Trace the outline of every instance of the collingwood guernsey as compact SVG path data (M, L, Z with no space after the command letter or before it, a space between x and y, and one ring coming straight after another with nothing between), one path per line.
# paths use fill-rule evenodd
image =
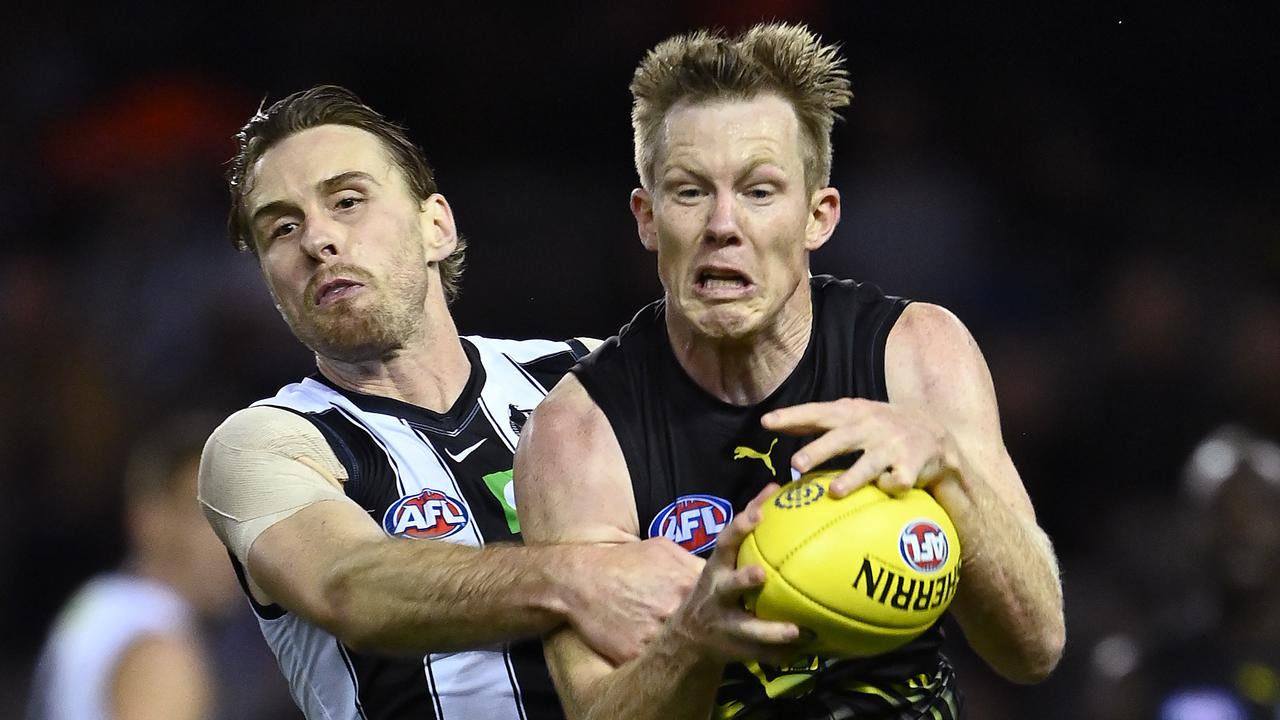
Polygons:
M343 491L389 535L425 542L449 542L473 546L520 539L512 486L512 459L518 437L529 412L587 350L580 342L516 341L468 337L460 339L472 369L464 391L448 412L440 414L393 399L359 394L339 388L318 374L282 389L276 396L254 404L290 410L317 428L347 473ZM543 660L539 638L474 650L430 654L417 658L357 654L326 631L274 605L262 606L250 594L263 634L277 658L299 708L312 720L440 719L445 720L538 720L563 717ZM245 573L238 561L235 568L248 595Z

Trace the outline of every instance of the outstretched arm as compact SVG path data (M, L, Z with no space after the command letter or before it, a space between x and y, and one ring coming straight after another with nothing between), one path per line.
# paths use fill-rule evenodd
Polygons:
M232 417L211 437L201 465L200 495L216 531L247 569L252 592L260 603L274 602L329 631L351 647L364 650L413 653L454 650L544 633L564 622L575 622L587 612L604 622L587 627L587 638L609 656L630 657L658 624L641 622L656 606L673 608L681 596L660 584L689 571L673 553L638 543L621 551L587 545L535 548L501 544L475 548L445 542L388 537L368 514L341 491L342 470L318 432L303 419L273 408L251 408ZM606 627L612 624L636 629L630 633Z
M927 488L950 515L959 533L964 554L960 586L952 609L971 645L997 672L1016 682L1037 682L1048 675L1061 657L1065 637L1061 587L1056 559L1049 539L1038 526L1032 504L1003 443L994 390L987 365L972 337L956 317L938 306L919 303L908 306L888 337L885 364L889 403L849 399L828 403L814 403L776 411L763 418L767 427L799 434L821 433L820 437L793 455L793 465L802 472L838 455L861 449L864 453L850 470L832 484L833 495L841 496L869 481L892 493L917 485Z

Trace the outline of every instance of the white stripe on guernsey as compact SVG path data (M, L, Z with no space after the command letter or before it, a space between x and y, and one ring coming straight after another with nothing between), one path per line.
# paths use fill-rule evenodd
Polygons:
M546 391L534 380L507 354L493 352L493 348L486 345L479 345L482 357L486 362L489 378L480 394L480 405L497 432L506 442L508 446L514 449L518 441L518 435L507 420L507 406L513 404L519 409L531 410L545 397ZM563 344L551 344L558 349L564 350Z
M498 720L524 720L525 713L522 704L512 693L519 694L508 668L504 648L499 646L476 651L432 654L425 661L427 676L448 676L453 680L448 691L439 695L440 709L439 717L443 720L469 720L473 719Z
M425 680L426 680L428 691L432 701L435 715L438 720L443 720L444 717L435 677L431 667L431 654L426 654L423 658Z
M410 494L404 484L396 459L381 437L360 418L358 414L352 412L342 406L335 403L333 406L350 421L365 432L382 451L386 457L391 468L396 477L396 482L400 497ZM381 518L376 519L381 525Z
M526 720L526 713L523 702L523 696L512 661L509 645L503 647L503 657L511 684L514 691L516 704L519 711L521 720Z
M346 649L340 642L335 639L335 644L346 667L351 678L353 686L355 706L361 720L368 720L360 701L359 688L359 682L357 677L351 660Z
M499 339L476 336L463 336L479 349L490 354L500 353L509 355L522 363L532 362L561 353L572 353L572 348L566 341L539 340L519 340Z
M536 388L544 397L547 393L547 389L540 384L523 366L508 355L503 354L503 356L519 373L526 380ZM572 357L571 353L563 353L568 354Z
M501 423L494 415L484 400L483 395L477 400L485 416L497 435L510 451L515 452L515 444L508 438L508 434L504 432L505 428L505 424Z

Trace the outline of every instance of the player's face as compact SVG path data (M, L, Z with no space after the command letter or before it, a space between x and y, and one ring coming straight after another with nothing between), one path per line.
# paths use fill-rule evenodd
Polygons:
M713 339L730 340L748 338L774 325L808 275L808 254L828 238L839 216L839 195L829 187L811 193L806 189L799 124L791 105L775 95L762 95L748 101L724 101L699 105L679 104L665 116L664 141L656 159L653 192L635 191L632 206L645 247L657 252L659 273L671 308L694 332Z
M376 136L350 126L326 125L302 131L268 149L254 166L246 202L264 276L281 312L299 340L321 355L350 363L384 358L421 334L429 283L435 274L428 261L443 259L453 247L451 215L442 235L441 213L448 214L448 207L439 195L422 204L414 199L399 168L392 161Z

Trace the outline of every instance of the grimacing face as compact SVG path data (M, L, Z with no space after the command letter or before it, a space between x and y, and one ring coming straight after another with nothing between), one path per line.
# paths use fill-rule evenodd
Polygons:
M298 132L268 149L252 167L246 205L263 274L280 311L298 339L321 356L346 362L359 362L384 358L421 334L427 295L433 271L428 263L445 258L456 241L447 204L437 195L420 204L412 195L400 169L394 164L376 135L344 125L323 125Z
M839 195L832 187L809 192L806 187L799 122L790 104L774 94L763 94L748 100L723 100L700 104L679 103L666 114L662 135L663 141L655 159L653 189L633 191L632 208L644 246L658 255L658 268L672 314L696 334L714 340L731 342L749 338L773 326L808 277L808 253L825 243L839 219Z

